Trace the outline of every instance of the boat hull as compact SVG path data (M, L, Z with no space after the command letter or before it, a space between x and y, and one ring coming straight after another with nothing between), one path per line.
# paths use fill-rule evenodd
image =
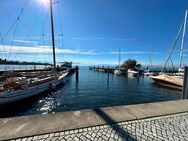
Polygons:
M154 80L155 84L156 84L163 87L171 89L178 90L182 91L183 85L182 83L175 83L173 80L173 76L169 76L165 75L161 78L157 77L158 76L154 77L149 77L152 78ZM178 80L180 80L179 77Z
M3 105L15 102L26 99L27 98L34 96L46 91L50 90L51 88L55 88L57 86L61 83L63 82L64 77L60 77L60 78L54 80L38 85L28 88L24 89L11 92L6 92L0 93L0 105Z

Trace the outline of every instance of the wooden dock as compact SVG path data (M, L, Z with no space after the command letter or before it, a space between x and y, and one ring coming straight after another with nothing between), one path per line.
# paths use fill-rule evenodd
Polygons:
M113 73L115 69L114 67L107 67L105 68L104 66L100 67L99 66L95 67L97 66L91 66L93 67L89 66L89 69L95 71L100 72Z

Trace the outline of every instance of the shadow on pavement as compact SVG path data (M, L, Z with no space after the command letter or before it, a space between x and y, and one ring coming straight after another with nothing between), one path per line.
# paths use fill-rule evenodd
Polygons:
M132 140L136 141L136 139L135 139L125 130L120 126L117 124L115 123L118 123L114 120L102 110L100 109L94 109L94 113L95 112L103 119L105 119L103 120L107 122L106 123L110 125L113 130L117 132L116 133L121 139L127 141L127 140L134 141Z

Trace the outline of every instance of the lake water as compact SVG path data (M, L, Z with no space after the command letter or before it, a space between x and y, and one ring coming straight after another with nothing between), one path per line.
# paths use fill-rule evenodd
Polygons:
M134 77L122 76L118 76L111 74L104 73L91 71L88 67L80 67L79 74L79 82L76 82L75 78L75 74L70 76L66 79L64 85L58 87L56 92L45 93L33 98L28 99L8 107L0 107L1 109L0 113L1 117L14 116L28 115L39 114L44 114L56 112L84 109L104 107L120 105L125 105L143 103L163 101L173 100L180 99L181 95L180 91L171 90L158 87L154 84L152 79L145 77L139 77L139 79Z

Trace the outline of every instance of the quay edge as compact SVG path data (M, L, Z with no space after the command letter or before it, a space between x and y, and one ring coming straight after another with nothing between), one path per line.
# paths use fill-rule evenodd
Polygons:
M102 125L121 122L124 121L128 121L147 118L167 115L179 113L188 112L188 100L177 100L173 101L161 102L142 104L123 106L118 106L96 109L91 109L75 111L65 112L52 114L27 116L7 118L1 118L0 121L0 140L14 139L22 137L27 137L35 135L39 135L47 133L51 133L70 130L96 126L98 125Z

